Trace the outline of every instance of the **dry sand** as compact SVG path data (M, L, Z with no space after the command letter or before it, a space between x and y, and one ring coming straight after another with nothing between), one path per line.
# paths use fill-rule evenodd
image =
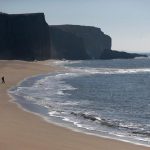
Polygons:
M150 150L150 148L127 143L114 140L106 139L80 133L74 132L68 129L51 124L45 121L40 117L28 112L24 111L20 108L14 103L10 102L10 98L7 93L7 89L15 85L26 77L33 75L46 73L49 72L54 71L57 69L49 66L42 65L42 63L36 62L10 61L0 61L0 76L5 76L6 84L0 84L0 150Z

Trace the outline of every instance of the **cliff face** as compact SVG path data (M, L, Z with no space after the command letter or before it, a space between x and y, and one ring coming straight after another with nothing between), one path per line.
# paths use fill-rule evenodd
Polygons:
M43 13L29 14L16 14L10 15L1 13L0 16L0 59L15 59L32 60L36 59L39 60L46 59L50 58L50 37L49 28L45 20L44 15Z
M143 55L124 53L126 52L111 51L111 38L103 33L100 28L93 27L89 26L69 25L60 25L50 26L46 23L45 18L43 13L23 14L13 14L9 15L9 14L0 13L0 59L9 59L30 60L34 60L57 59L81 60L86 59L104 59L127 58L131 58L138 57Z
M51 36L52 44L51 42L52 48L51 47L52 54L52 58L56 58L75 59L128 59L138 57L148 57L145 55L141 55L139 54L122 52L114 50L111 50L111 40L110 36L106 35L98 28L89 26L71 25L52 25L54 26L50 26L51 32Z
M64 31L54 26L52 26L51 28L50 26L51 40L51 58L54 59L68 59L72 60L85 59L89 59L89 57L86 52L84 46L84 44L83 39L69 32Z
M88 54L88 58L93 59L99 59L104 50L111 50L111 38L107 35L104 34L99 28L87 26L71 25L57 25L55 26L50 26L50 28L54 28L59 30L60 31L65 33L66 34L72 34L77 40L77 38L81 40L83 45L82 47L83 47L86 54L87 56ZM70 39L68 37L66 45L70 43ZM74 46L76 45L72 45L72 47Z
M129 53L121 51L111 50L105 50L102 54L100 58L101 59L131 59L137 57L149 57L146 55L139 54L133 53Z

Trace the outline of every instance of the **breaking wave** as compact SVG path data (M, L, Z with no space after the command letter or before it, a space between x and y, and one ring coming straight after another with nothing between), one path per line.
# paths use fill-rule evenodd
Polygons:
M120 60L104 61L60 61L52 62L56 65L63 65L66 69L65 71L56 73L29 78L16 87L12 88L9 92L15 97L17 102L28 110L41 114L49 120L70 126L82 130L86 129L86 132L92 132L101 135L103 134L107 136L114 136L130 141L149 145L150 142L149 109L150 104L148 100L150 96L149 92L150 84L150 65L149 61L141 59L131 60L124 61Z

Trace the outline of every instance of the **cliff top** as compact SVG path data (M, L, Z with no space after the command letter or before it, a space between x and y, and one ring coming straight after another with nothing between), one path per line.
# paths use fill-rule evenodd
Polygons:
M40 23L44 22L45 23L46 22L44 13L31 13L17 14L9 14L1 12L0 13L0 18L6 19L10 18L15 20L19 20L17 19L20 18L27 20L25 21L30 20L35 21L36 19L36 23L38 21Z
M0 12L0 15L4 15L17 16L22 16L35 15L44 15L44 13L42 12L34 13L30 13L16 14L10 14L2 12Z
M101 30L100 28L93 26L81 25L67 24L64 24L60 25L50 25L50 27L57 27L68 28L72 27L70 28L85 28L83 29L88 28Z

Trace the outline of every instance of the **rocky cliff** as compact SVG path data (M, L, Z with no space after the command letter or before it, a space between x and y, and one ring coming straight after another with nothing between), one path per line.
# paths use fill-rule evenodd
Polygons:
M0 59L12 59L31 60L35 60L33 59L41 60L50 58L50 38L49 27L45 20L44 14L42 13L28 14L14 14L10 15L2 13L0 13Z
M0 59L9 59L30 60L34 60L57 59L67 59L71 60L96 59L103 59L126 58L131 58L138 57L144 55L131 54L123 52L113 51L111 49L111 38L107 35L102 32L100 28L93 27L89 26L71 25L56 25L50 26L46 23L44 13L20 14L8 14L0 13Z
M54 59L63 59L78 60L78 59L82 60L86 59L90 59L90 58L87 54L85 50L84 45L83 39L75 35L70 32L67 32L60 29L54 26L52 26L50 27L51 43L51 58Z
M130 53L113 50L111 50L111 37L103 33L100 28L93 27L89 26L71 25L52 25L54 26L50 26L51 34L51 46L52 58L56 58L73 59L118 59L116 58L123 59L128 59L138 57L146 57L148 56L134 53Z
M75 39L76 43L79 38L82 43L83 46L81 47L84 48L84 51L86 55L87 55L89 59L99 59L104 50L111 50L111 38L107 35L104 34L100 29L100 28L93 27L89 26L71 25L56 25L54 26L50 26L50 28L54 29L54 28L60 31L60 32L64 32L64 35L71 34L73 38L74 37L75 37L74 41ZM68 38L65 43L68 44L70 43L70 39ZM75 44L72 43L72 48L76 46L77 43ZM60 40L65 40L61 37L63 36L59 36ZM72 49L68 49L68 51L75 51ZM76 49L77 52L77 46L75 49Z
M131 59L137 57L149 57L146 55L139 54L133 53L129 53L121 51L111 50L107 50L103 51L103 52L100 58L101 59Z

